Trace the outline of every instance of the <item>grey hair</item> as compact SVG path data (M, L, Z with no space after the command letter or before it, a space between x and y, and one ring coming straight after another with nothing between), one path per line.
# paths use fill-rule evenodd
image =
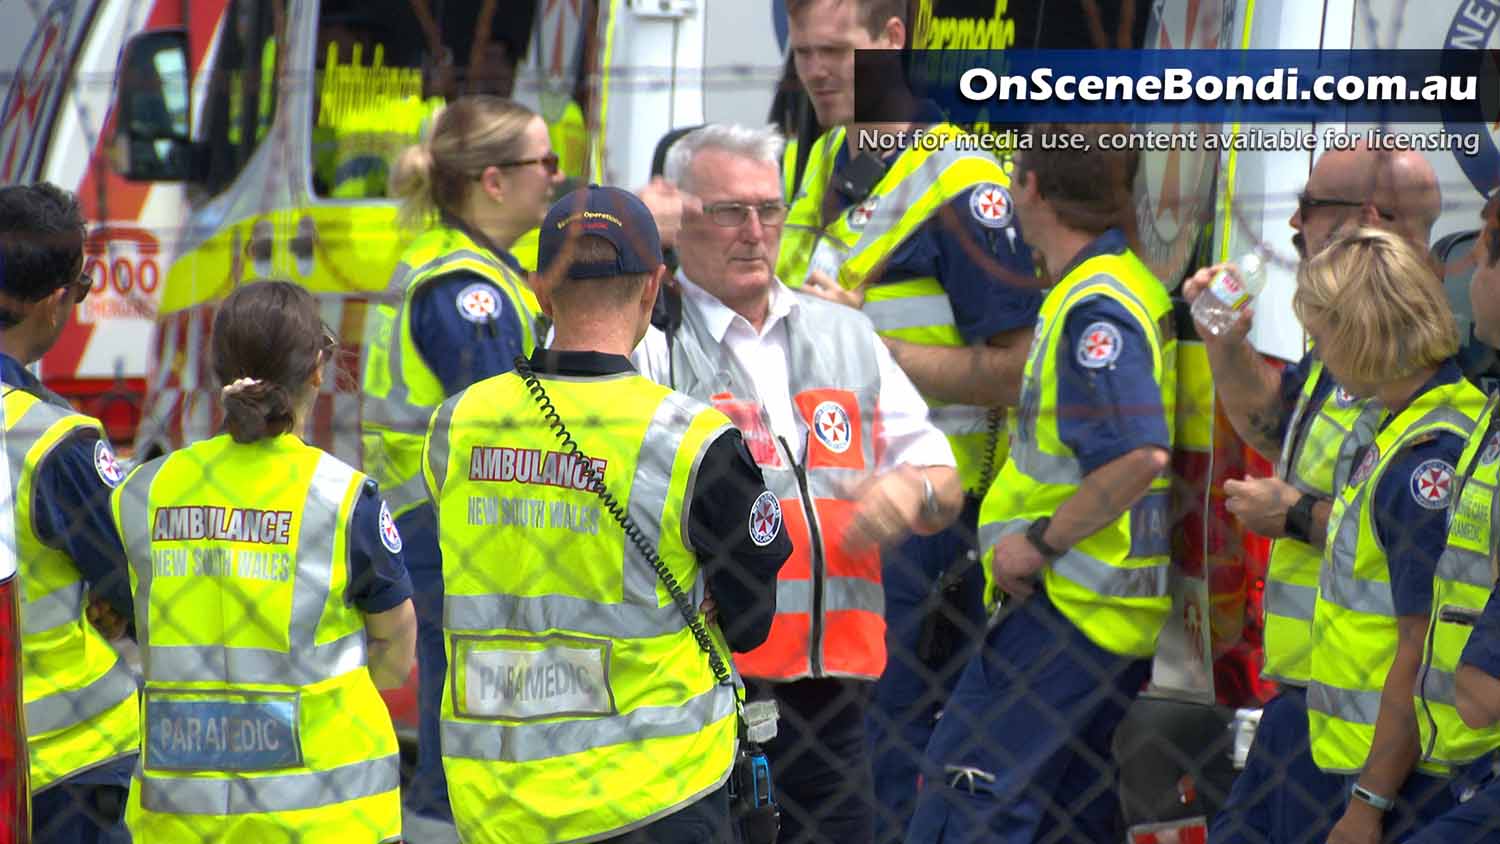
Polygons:
M683 136L670 147L664 166L664 176L683 190L691 190L690 175L692 162L701 151L708 149L716 149L780 167L786 141L773 126L757 128L727 122L706 125Z

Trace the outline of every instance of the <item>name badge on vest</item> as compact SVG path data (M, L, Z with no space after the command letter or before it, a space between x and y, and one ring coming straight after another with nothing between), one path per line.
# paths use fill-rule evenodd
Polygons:
M303 763L298 721L299 701L297 693L225 693L201 694L152 692L147 690L145 706L146 731L145 768L157 770L253 772L301 767Z
M533 637L517 636L453 636L453 648L458 657L454 701L455 711L461 718L524 721L563 716L606 716L616 714L613 692L609 684L608 667L612 644L609 640L557 635Z
M1130 510L1131 545L1129 555L1135 557L1165 556L1170 554L1170 521L1169 496L1166 492L1148 493Z
M740 432L752 457L759 466L770 468L783 468L782 459L765 419L761 406L756 402L735 398L732 393L719 393L710 397L710 403L718 410L726 415Z

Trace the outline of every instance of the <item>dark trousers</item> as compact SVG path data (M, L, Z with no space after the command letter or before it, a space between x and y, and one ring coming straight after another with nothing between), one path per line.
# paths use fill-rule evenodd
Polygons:
M1435 820L1422 826L1415 835L1407 839L1407 844L1493 844L1500 841L1500 777L1491 777L1476 792L1464 784L1459 787L1463 801ZM1488 766L1492 760L1486 759L1481 764Z
M1305 689L1284 685L1281 692L1264 706L1244 770L1237 776L1222 811L1211 821L1209 839L1217 844L1323 844L1337 821L1345 798L1344 777L1322 773L1311 756Z
M775 698L781 711L777 737L763 746L771 765L775 797L781 808L782 824L778 844L866 844L874 839L874 807L865 723L872 682L835 679L808 679L790 683L774 684L748 681L749 700Z
M1458 804L1452 789L1453 783L1449 779L1413 772L1407 779L1396 796L1396 806L1384 815L1382 844L1403 844L1453 809ZM1355 783L1358 777L1344 777L1344 788L1346 799L1340 806L1340 816Z
M439 726L443 686L447 667L442 628L443 590L441 556L434 512L431 504L425 504L397 518L397 526L403 541L404 557L413 587L413 601L418 627L417 650L418 672L418 754L416 772L404 796L409 806L421 815L451 820L446 779L442 763Z
M603 840L602 844L733 844L734 838L730 823L730 808L726 785L671 814L623 835Z
M126 844L131 840L123 820L127 798L130 773L136 761L132 758L100 766L54 783L31 796L32 844Z
M1016 606L986 637L982 647L964 671L924 756L924 783L906 840L910 844L1030 844L1034 842L1093 844L1123 840L1116 794L1116 771L1111 748L1114 732L1149 673L1149 660L1120 656L1098 647L1059 612L1042 592ZM970 770L955 780L949 765Z
M977 499L970 498L960 519L949 529L931 536L913 536L883 555L883 578L886 602L888 666L875 686L866 725L873 769L876 841L885 844L901 841L916 803L921 758L941 712L984 631L983 570L977 559L968 557L976 548ZM949 572L961 575L945 599L934 593L934 585ZM939 614L944 623L940 628L931 623Z

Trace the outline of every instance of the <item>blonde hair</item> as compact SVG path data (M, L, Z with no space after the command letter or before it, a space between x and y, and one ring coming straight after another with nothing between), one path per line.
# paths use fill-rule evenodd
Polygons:
M524 133L536 114L528 108L512 101L488 95L472 95L459 98L437 112L430 121L429 138L403 151L392 170L389 179L389 194L402 200L401 219L404 225L420 227L427 225L438 212L456 215L474 181L487 167L519 158L522 154Z
M1385 383L1437 365L1458 352L1459 340L1455 320L1441 281L1424 253L1405 239L1387 231L1365 227L1338 238L1317 255L1301 263L1293 309L1304 325L1319 325L1326 354L1331 349L1349 364L1345 376L1367 383Z

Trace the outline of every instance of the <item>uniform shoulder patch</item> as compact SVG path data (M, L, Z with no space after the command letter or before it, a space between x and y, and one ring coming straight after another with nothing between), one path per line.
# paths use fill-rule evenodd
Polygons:
M386 503L382 500L379 515L379 530L381 542L386 549L393 554L401 552L403 545L401 537Z
M464 287L457 296L456 303L459 314L468 321L475 323L485 323L495 318L500 310L499 293L493 284L485 282L474 282Z
M996 183L983 183L976 186L970 194L969 203L970 212L976 221L988 228L1004 228L1012 222L1014 208L1011 196L1005 188Z
M831 452L841 454L848 450L852 441L852 425L848 414L844 407L835 401L822 401L814 410L812 427L816 437Z
M1344 387L1340 385L1335 388L1334 393L1335 404L1338 409L1348 409L1358 402L1358 398Z
M1097 369L1112 365L1119 357L1123 348L1123 338L1118 328L1112 323L1105 321L1097 321L1088 325L1079 336L1077 343L1077 360L1080 366Z
M99 476L106 485L112 488L117 486L124 479L124 473L120 466L112 449L104 440L100 439L94 445L94 465Z
M756 499L751 508L748 525L751 540L758 547L768 546L780 534L782 523L782 513L779 501L773 493L768 490L762 492Z
M1412 474L1410 480L1410 489L1413 499L1424 508L1434 510L1446 508L1452 495L1454 478L1454 468L1444 460L1430 459L1419 464Z

